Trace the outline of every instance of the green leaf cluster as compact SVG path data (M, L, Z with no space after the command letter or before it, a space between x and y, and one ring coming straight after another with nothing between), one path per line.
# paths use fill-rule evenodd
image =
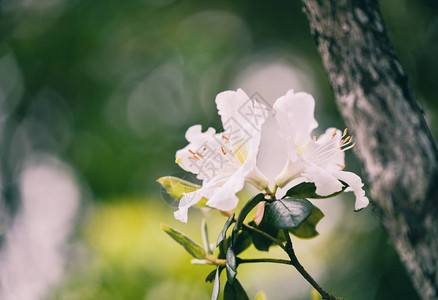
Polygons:
M220 273L226 269L227 281L224 288L224 299L249 299L237 277L239 263L244 262L239 255L252 245L260 251L269 251L271 246L277 244L283 247L286 240L285 231L299 238L308 239L320 235L315 228L324 215L320 209L305 198L326 198L335 196L343 192L347 186L346 184L341 191L328 196L323 197L316 194L315 184L306 182L290 188L282 199L274 199L261 193L255 196L246 202L238 214L232 213L225 222L216 242L217 254L213 255L214 251L210 247L206 224L204 219L201 228L204 248L199 245L185 235L163 224L162 229L187 250L194 258L193 263L216 265L216 268L207 275L206 282L213 282L212 300L218 299L220 290ZM158 181L174 199L181 199L183 193L191 192L200 188L199 186L175 177L167 176L159 179ZM260 204L264 206L262 220L258 223L252 220L247 223L245 221L249 213ZM261 293L258 298L264 297Z

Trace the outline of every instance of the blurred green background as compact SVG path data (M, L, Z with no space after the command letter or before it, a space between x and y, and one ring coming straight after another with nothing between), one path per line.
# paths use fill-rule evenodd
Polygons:
M55 252L61 253L58 271L51 281L41 283L40 296L46 299L209 299L212 285L203 281L212 267L190 265L190 256L159 229L159 223L166 223L187 233L195 240L201 241L199 226L203 213L192 210L188 225L173 220L175 205L162 197L156 178L166 175L185 176L174 162L175 151L185 146L184 132L193 124L221 128L214 101L216 94L224 90L242 87L250 94L258 92L265 98L274 100L291 88L311 92L317 100L316 113L321 128L343 126L332 93L299 1L221 1L133 0L129 1L101 0L0 0L0 107L2 212L0 216L3 252L14 241L6 235L14 227L23 207L25 171L30 168L29 160L58 170L60 162L79 194L80 205L73 213ZM353 197L326 200L321 206L327 217L318 227L322 236L310 241L295 240L295 245L303 263L326 289L345 299L418 299L387 237L370 209L353 214ZM438 58L438 3L432 0L388 0L380 2L390 37L435 136L438 132ZM252 298L260 289L265 291L269 299L310 299L310 286L288 266L250 265L241 268L238 277ZM45 250L46 240L58 234L55 225L44 239L28 234L29 244L13 248L24 256L26 252L38 245ZM224 219L212 214L209 218L211 240L215 240ZM48 203L40 213L48 212L48 219L61 214ZM14 283L0 267L2 288ZM351 152L347 158L350 170L360 170ZM65 193L59 191L57 208L62 212ZM12 268L32 269L38 266L31 264ZM57 182L53 180L46 184L50 192ZM6 253L0 264L11 261ZM254 249L250 249L247 256L258 255ZM38 226L30 221L29 229ZM270 255L281 255L276 249ZM33 188L42 187L34 181Z

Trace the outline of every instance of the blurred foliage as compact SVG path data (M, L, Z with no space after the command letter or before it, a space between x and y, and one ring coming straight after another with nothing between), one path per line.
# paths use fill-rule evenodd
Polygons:
M159 230L158 224L172 219L172 209L161 202L156 178L182 173L174 163L174 151L185 145L184 133L188 126L198 123L219 128L219 121L213 99L218 92L235 87L235 79L255 61L279 61L293 65L298 61L311 70L323 123L342 127L329 85L299 1L277 1L271 4L258 0L254 1L144 0L123 1L109 0L0 0L0 55L1 163L4 195L11 207L16 206L14 182L24 157L30 152L49 152L69 162L81 175L85 191L90 191L97 204L88 206L77 234L78 244L68 278L53 297L60 299L208 299L212 287L201 282L208 270L199 266L189 266L186 254ZM322 284L334 293L349 299L416 299L415 294L396 255L381 228L370 226L369 230L341 229L336 238L336 244L320 255L330 262L326 271L329 275ZM438 132L438 79L436 51L438 44L438 4L432 0L381 0L384 18L397 53L436 136ZM374 222L369 215L361 218L363 228ZM148 195L146 199L134 200L125 197L134 195ZM355 223L356 214L343 221L347 224ZM253 296L259 289L249 287ZM199 232L188 226L186 232Z
M244 66L243 61L252 55L271 51L278 54L290 53L305 60L315 73L315 80L325 98L332 101L331 93L299 1L281 1L274 5L267 5L262 1L223 1L211 3L200 1L100 1L2 0L1 5L0 33L3 52L13 56L22 76L23 94L14 116L19 120L23 119L39 98L45 98L46 108L53 109L50 120L38 119L55 138L64 141L52 146L78 168L99 198L103 199L114 194L153 190L156 172L165 175L178 171L172 163L174 150L184 145L183 134L188 126L202 121L203 126L218 125L213 100L218 92L230 88L234 79ZM394 44L403 64L407 69L418 98L426 107L430 117L434 116L438 109L435 99L438 94L435 51L437 40L432 37L438 32L437 7L432 2L410 1L382 1L383 11ZM330 103L323 108L336 117L335 107ZM432 123L436 129L436 122L434 117ZM35 145L40 148L48 145Z
M119 199L119 201L108 204L98 205L95 210L89 213L80 231L90 248L75 251L81 255L71 267L70 279L64 288L52 295L51 299L171 299L207 299L211 288L209 284L203 283L203 279L212 267L196 266L187 267L190 263L190 256L183 251L169 238L164 238L159 226L161 221L167 219L168 211L165 206L148 203L141 199ZM200 236L199 232L195 232L189 230L193 236Z

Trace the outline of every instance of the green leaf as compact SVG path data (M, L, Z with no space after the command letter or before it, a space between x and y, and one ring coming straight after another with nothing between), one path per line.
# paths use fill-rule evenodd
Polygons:
M236 279L232 282L227 282L224 289L224 299L229 300L249 300L249 298L246 293L245 291L237 279Z
M302 239L308 239L313 238L319 235L318 231L316 230L316 226L319 222L324 216L323 212L318 208L315 206L313 206L312 211L308 218L296 228L290 228L289 231L291 233L295 236Z
M220 289L220 279L221 267L219 267L216 269L214 282L213 289L212 293L211 300L217 300L219 295Z
M235 247L233 247L235 255L237 255L241 253L247 249L252 243L251 235L246 231L241 231L241 233L240 231L235 239L234 246Z
M270 247L273 243L271 240L260 234L254 231L249 231L250 234L255 248L261 251L268 251ZM258 227L254 221L250 221L249 225L258 229L274 237L276 237L278 233L278 229L274 227L267 222L265 218L264 217Z
M266 294L262 291L261 291L257 293L254 299L255 300L267 300L267 298Z
M185 248L187 252L193 256L195 258L200 259L204 259L208 256L207 255L204 249L184 234L173 229L164 224L161 224L161 228L170 236L177 242Z
M216 244L216 246L220 246L219 245L226 237L226 233L228 229L235 220L235 214L233 213L227 220L225 223L223 228L218 237Z
M342 193L349 186L343 182L342 182L344 185L342 189L338 192L336 192L327 196L321 196L317 194L316 193L316 187L314 183L308 182L304 182L295 186L288 190L286 194L283 198L287 197L302 198L307 198L320 199L333 197L338 195Z
M234 226L233 232L235 232L239 230L242 225L244 221L244 220L250 211L260 202L265 200L265 197L263 193L261 193L255 196L246 203L245 204L238 216L235 227Z
M212 283L215 279L216 273L216 269L215 269L211 271L207 276L205 280L205 282L209 282ZM222 266L218 266L219 272L223 272L221 271L226 267Z
M228 238L224 240L220 243L218 247L219 251L218 257L216 258L221 259L226 259L226 254L228 249L230 245L230 237L228 237Z
M177 200L179 200L183 197L183 193L189 193L197 190L201 188L201 186L182 179L177 177L171 176L165 176L158 179L157 180L167 192L169 195ZM195 205L198 206L204 207L207 200L206 198L203 198Z
M285 198L287 199L276 200L266 206L264 218L266 218L266 221L277 229L281 229L296 228L311 214L313 206L311 202L306 199L300 198Z
M237 274L237 266L236 257L232 248L230 247L229 247L226 254L226 265L227 277L228 281L233 282Z

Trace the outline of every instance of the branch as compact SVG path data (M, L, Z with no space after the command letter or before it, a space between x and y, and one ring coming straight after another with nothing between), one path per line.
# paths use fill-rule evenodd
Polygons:
M299 273L319 292L322 297L322 299L333 300L340 300L340 298L338 298L324 290L313 278L305 269L298 260L295 254L288 230L284 229L283 231L286 238L286 250L285 250L289 257L291 259L290 264L294 266Z
M418 292L423 299L430 299L438 297L438 231L438 150L430 131L423 117L424 113L417 103L409 86L406 74L395 55L384 25L377 0L354 1L350 0L329 1L303 0L304 10L335 94L338 105L347 125L355 133L357 144L355 150L363 168L375 209L387 231L410 275Z

